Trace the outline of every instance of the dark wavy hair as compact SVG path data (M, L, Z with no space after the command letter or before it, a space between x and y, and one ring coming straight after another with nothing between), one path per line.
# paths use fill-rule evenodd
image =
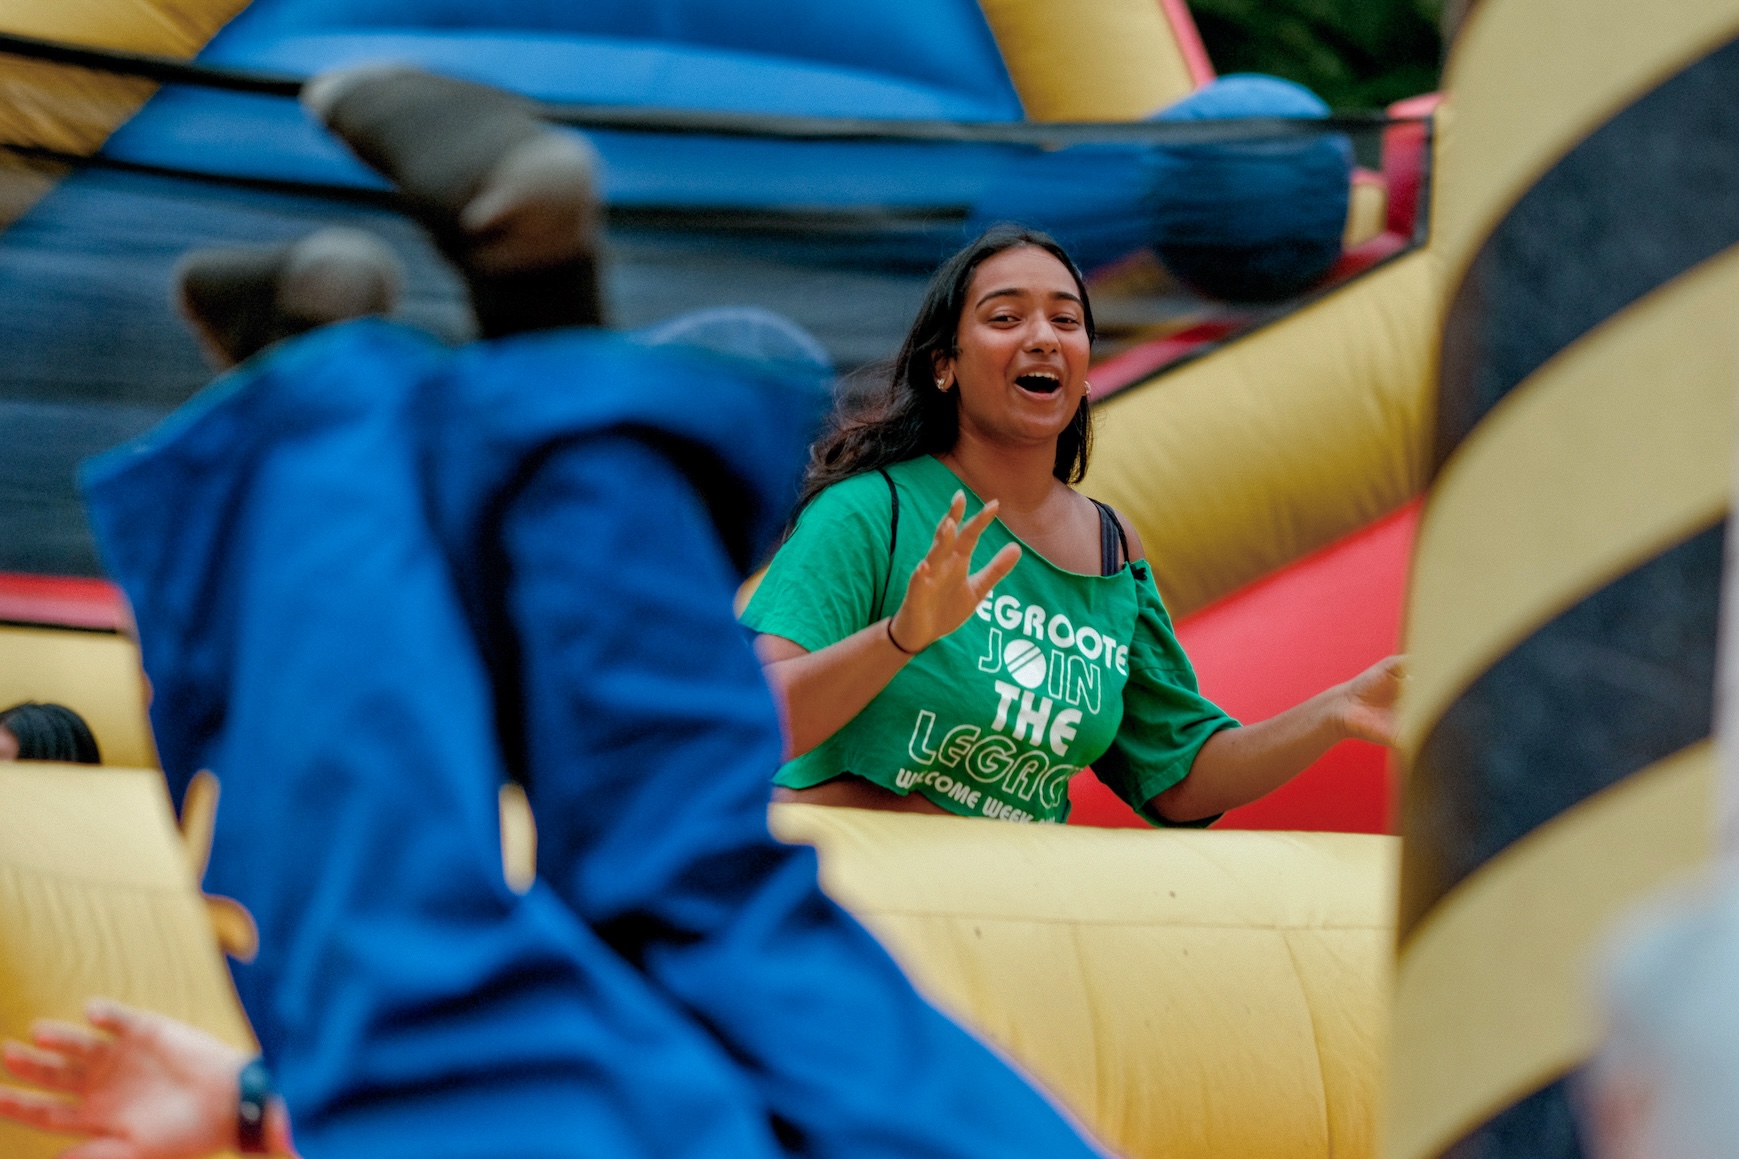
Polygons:
M958 355L958 329L974 274L983 261L1011 249L1030 247L1046 250L1065 266L1077 285L1089 342L1097 335L1084 277L1064 248L1046 233L1016 225L996 225L947 260L936 272L886 382L859 397L841 400L822 436L813 444L797 506L799 510L826 488L849 477L907 460L952 449L958 437L959 390L941 392L934 386L935 358ZM1053 475L1069 485L1085 477L1092 443L1090 405L1084 397L1071 423L1058 437Z
M97 743L86 723L76 712L62 705L27 701L0 711L0 725L13 735L18 744L17 760L53 761L100 765L101 759Z

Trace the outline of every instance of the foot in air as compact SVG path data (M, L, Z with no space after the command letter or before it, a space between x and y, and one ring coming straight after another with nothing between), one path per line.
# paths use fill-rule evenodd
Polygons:
M175 303L201 340L210 358L223 368L236 365L275 342L327 324L377 314L390 314L397 305L404 281L402 265L390 249L375 236L359 230L335 227L320 230L290 244L196 250L184 257L174 275Z
M491 87L399 67L370 67L323 74L303 87L302 102L361 159L395 183L446 254L466 276L482 333L489 337L562 326L599 324L601 317L596 271L598 224L595 153L581 137L546 125L527 100Z

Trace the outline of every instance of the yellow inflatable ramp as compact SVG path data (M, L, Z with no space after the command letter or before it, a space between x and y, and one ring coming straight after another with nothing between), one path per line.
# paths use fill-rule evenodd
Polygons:
M22 1038L34 1020L47 1017L81 1022L83 1004L92 996L106 996L190 1022L239 1047L251 1050L252 1040L177 833L161 774L147 770L24 763L0 765L0 1037ZM69 1145L69 1140L0 1122L0 1155L8 1159L49 1159Z
M784 804L771 812L778 837L818 847L824 888L874 932L926 995L1017 1063L1101 1141L1124 1156L1178 1159L1363 1159L1376 1153L1375 1114L1388 1003L1398 842L1371 835L1218 831L1155 832L1036 826Z

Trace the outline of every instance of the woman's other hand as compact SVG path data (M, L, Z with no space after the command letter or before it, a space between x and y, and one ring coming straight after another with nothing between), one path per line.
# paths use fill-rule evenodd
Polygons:
M51 1095L0 1086L0 1115L47 1132L92 1136L63 1153L60 1159L194 1159L235 1147L239 1074L248 1056L199 1030L166 1017L96 999L87 1006L87 1019L104 1034L62 1022L41 1021L32 1028L32 1045L7 1041L0 1055L12 1076L58 1094Z
M948 511L939 524L929 551L910 576L902 604L894 615L891 630L900 647L911 652L919 651L960 627L993 588L1009 574L1020 558L1021 546L1012 543L1002 548L980 572L970 572L972 555L983 532L996 515L999 505L994 499L969 521L961 523L965 508L965 492L956 491Z
M1361 739L1394 747L1397 738L1396 707L1405 668L1405 656L1390 656L1354 678L1269 719L1240 728L1229 728L1212 735L1199 751L1188 776L1155 797L1152 803L1160 815L1173 822L1196 821L1252 802L1296 776L1341 739Z
M1397 655L1386 658L1341 686L1338 708L1341 726L1347 736L1393 747L1398 743L1396 706L1405 672L1405 657Z

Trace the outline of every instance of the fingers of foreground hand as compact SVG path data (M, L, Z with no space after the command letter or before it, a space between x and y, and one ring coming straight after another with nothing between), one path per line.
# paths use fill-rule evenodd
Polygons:
M87 1070L80 1061L69 1059L60 1054L19 1043L7 1042L0 1054L6 1069L11 1075L35 1085L55 1090L76 1092L83 1088Z
M31 1039L36 1046L76 1061L88 1061L105 1053L112 1041L106 1036L74 1024L53 1020L43 1020L32 1024Z
M40 1130L64 1134L85 1132L84 1115L79 1105L46 1095L0 1086L0 1118L9 1119Z
M1020 559L1022 552L1021 545L1012 543L1001 548L987 565L977 573L971 577L970 582L975 601L981 600L999 583L1008 576Z
M77 1145L62 1152L56 1159L146 1159L144 1154L134 1143L110 1137L98 1137Z
M148 1023L148 1016L143 1012L109 999L95 998L87 1003L85 1011L87 1020L94 1026L117 1037L142 1031Z

